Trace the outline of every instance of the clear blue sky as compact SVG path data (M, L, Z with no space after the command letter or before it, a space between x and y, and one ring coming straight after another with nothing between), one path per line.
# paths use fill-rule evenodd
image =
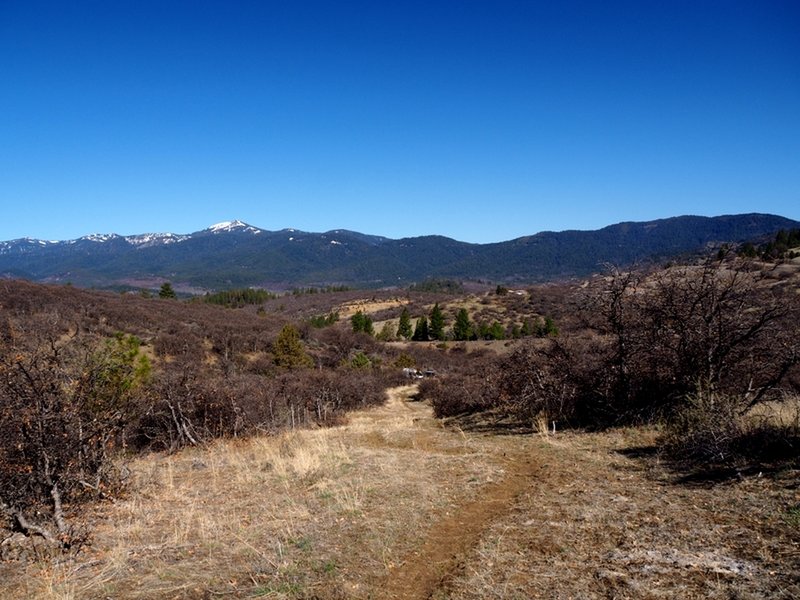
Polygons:
M296 228L312 231L346 228L395 238L435 233L470 242L501 241L544 230L593 229L624 220L647 220L683 214L775 213L800 220L800 1L658 1L604 2L333 0L329 2L281 1L72 1L0 0L0 238L72 239L89 233L193 232L219 221L238 219L266 229Z

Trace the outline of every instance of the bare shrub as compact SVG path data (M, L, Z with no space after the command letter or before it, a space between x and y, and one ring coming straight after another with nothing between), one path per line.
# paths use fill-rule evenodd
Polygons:
M607 369L615 378L607 403L609 415L626 421L639 416L649 419L659 416L669 417L699 385L704 389L738 398L741 413L770 398L788 372L798 362L797 299L778 293L761 284L760 275L745 264L708 260L703 265L665 269L645 277L640 274L615 272L594 297L590 307L596 329L610 341Z
M486 395L486 391L482 385L483 381L479 377L471 376L448 375L440 378L423 380L419 386L420 397L430 401L436 417L441 418L478 412L489 408L494 404Z
M683 406L673 415L663 440L664 445L674 456L695 461L709 461L720 463L730 459L733 447L743 434L743 423L739 414L739 401L734 397L699 388L697 391L686 396Z
M7 337L0 353L0 510L23 534L40 536L66 550L84 542L86 534L69 526L65 505L105 494L116 483L109 453L119 443L123 431L135 408L135 399L140 383L148 376L149 364L139 353L139 341L135 338L121 335L100 343L61 334L58 320L55 316L47 329L35 331L29 329L24 337Z
M349 324L340 324L320 330L314 331L315 348L314 353L317 364L323 367L334 368L347 363L354 354L360 351L370 354L378 352L381 346L373 337L363 333L354 333Z
M157 374L148 390L148 401L134 426L129 430L129 444L138 449L174 451L182 447L200 445L216 437L235 436L244 432L247 428L238 405L236 390L229 380L209 376L194 365L186 364L182 368L166 370Z
M741 398L699 388L695 393L688 394L683 405L670 420L661 441L669 456L677 460L710 466L745 465L754 461L763 462L781 461L798 455L798 446L800 442L800 421L795 414L794 421L782 422L742 414L742 406L748 402Z
M553 420L570 422L573 418L579 384L572 371L573 357L564 345L554 342L543 345L525 344L500 362L499 402L507 411L529 424L533 424L538 419L542 419L546 422Z
M497 377L498 370L494 360L476 352L473 357L462 356L462 364L451 364L450 372L436 377L422 380L419 386L419 397L430 402L436 416L440 418L474 413L497 407L498 393Z
M354 377L352 372L304 369L285 372L273 377L268 377L246 373L211 377L203 371L188 365L182 369L161 372L155 378L149 392L150 401L147 408L130 429L129 444L138 449L174 451L182 447L204 444L216 438L245 436L260 432L274 433L281 430L318 425L327 426L339 423L347 411L383 403L388 380L374 369Z

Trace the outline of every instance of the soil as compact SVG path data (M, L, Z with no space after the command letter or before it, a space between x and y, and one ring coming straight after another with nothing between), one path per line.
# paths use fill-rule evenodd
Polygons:
M487 485L478 498L463 505L434 524L419 547L405 557L400 565L389 572L385 590L385 597L400 600L425 599L433 597L436 592L446 588L453 576L463 570L468 551L475 547L491 523L507 512L539 470L538 463L527 456L508 456L506 462L507 474L501 481Z

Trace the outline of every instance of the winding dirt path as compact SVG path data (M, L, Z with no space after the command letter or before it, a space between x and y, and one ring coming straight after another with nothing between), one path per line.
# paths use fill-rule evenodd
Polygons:
M480 541L481 537L494 521L508 512L541 468L539 462L522 452L508 450L503 453L502 462L506 474L501 480L487 485L479 492L478 497L448 513L431 527L423 543L406 556L397 566L391 569L381 596L394 600L418 600L432 598L446 587L449 581L461 572L466 554ZM407 400L416 390L412 387L390 389L390 399L385 408L387 412L412 411L419 413L420 417L431 421L430 427L434 427L429 406Z

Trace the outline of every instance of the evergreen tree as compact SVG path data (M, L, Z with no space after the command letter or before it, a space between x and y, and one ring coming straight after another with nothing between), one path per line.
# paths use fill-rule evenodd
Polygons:
M428 323L427 319L424 315L417 320L417 321L412 338L413 341L428 341L429 337Z
M444 316L437 302L434 306L430 315L430 319L429 334L432 339L441 341L445 339L445 323Z
M546 316L541 322L537 324L535 332L537 336L542 337L550 336L554 336L558 335L558 330L552 318Z
M504 328L502 324L497 321L494 321L488 330L488 335L489 339L502 340L506 337Z
M739 250L738 254L745 257L750 258L755 258L758 254L756 249L754 245L750 242L745 242Z
M363 313L362 311L359 311L351 317L351 321L353 332L362 332L371 336L374 335L374 330L371 318Z
M533 334L533 328L531 325L530 319L525 318L522 327L520 331L522 337L527 337Z
M173 288L172 287L170 282L164 282L160 288L159 294L159 298L166 299L175 299L177 296Z
M470 321L468 312L465 308L461 308L457 313L455 323L453 327L453 335L455 340L460 341L464 341L469 340L472 334L472 325Z
M353 357L350 362L350 366L355 369L359 369L368 368L372 367L372 363L368 356L363 353L364 352L358 351Z
M397 335L403 338L408 339L412 337L412 330L409 312L405 306L401 313L398 326Z
M383 326L380 332L376 336L378 340L383 341L392 341L395 339L396 335L395 329L393 323L390 321L386 321Z
M312 326L316 328L323 328L332 325L338 321L339 317L339 313L334 311L329 313L326 315L324 314L313 316L309 321Z
M405 353L401 353L399 357L395 361L395 366L401 368L411 368L416 366L416 360L411 356Z
M291 369L313 366L313 360L306 353L301 343L298 330L292 324L287 324L282 329L275 341L273 345L273 351L275 363L279 366Z
M544 326L544 335L550 335L554 336L558 335L558 329L555 324L552 318L549 317L545 317Z

